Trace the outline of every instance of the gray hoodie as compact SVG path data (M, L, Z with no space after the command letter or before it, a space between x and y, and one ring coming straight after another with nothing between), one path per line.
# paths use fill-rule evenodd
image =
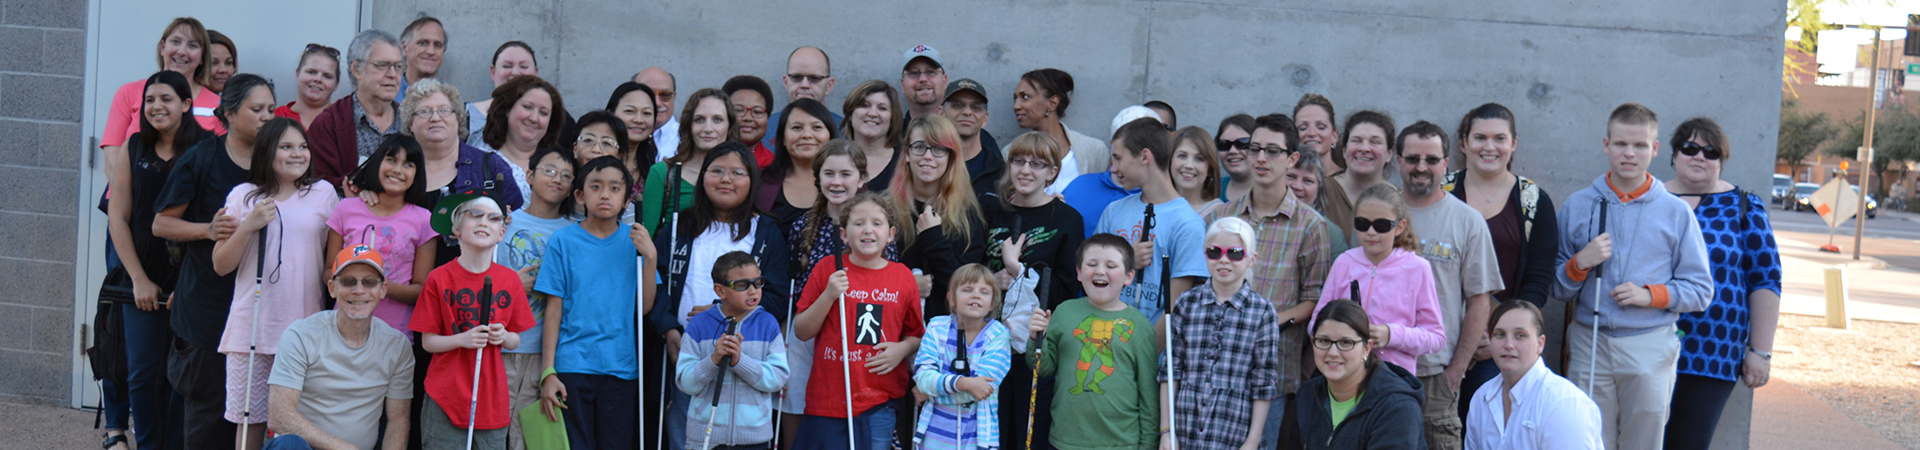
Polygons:
M1666 191L1663 183L1649 175L1646 193L1622 202L1603 173L1591 185L1570 195L1558 213L1560 237L1553 297L1577 301L1575 320L1584 325L1594 326L1594 300L1599 296L1599 331L1615 337L1636 335L1672 327L1680 314L1705 310L1713 297L1713 284L1703 237L1690 207L1682 200ZM1583 282L1573 280L1566 263L1601 231L1602 208L1606 208L1604 231L1610 233L1613 243L1613 255L1599 267L1599 277L1589 272ZM1667 301L1664 308L1621 306L1609 296L1614 287L1627 281L1650 287L1658 305L1663 294Z

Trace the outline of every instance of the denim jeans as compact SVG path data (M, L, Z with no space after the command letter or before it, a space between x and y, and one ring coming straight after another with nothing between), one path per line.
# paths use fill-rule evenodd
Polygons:
M173 333L169 327L169 310L142 311L134 304L122 304L128 361L128 382L126 388L136 437L140 450L174 450L184 448L179 429L182 401L169 384L166 377L166 363L168 356L168 344L173 341Z

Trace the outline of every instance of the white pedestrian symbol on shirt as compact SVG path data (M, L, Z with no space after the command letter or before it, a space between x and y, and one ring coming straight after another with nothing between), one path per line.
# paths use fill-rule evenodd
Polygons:
M856 320L857 331L855 341L861 345L876 345L882 341L883 337L880 327L881 323L879 318L881 309L879 305L867 304L861 304L859 308L860 311Z

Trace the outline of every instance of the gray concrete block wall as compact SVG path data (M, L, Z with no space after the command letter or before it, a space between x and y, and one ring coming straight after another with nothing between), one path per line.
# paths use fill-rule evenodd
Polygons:
M0 401L63 406L69 404L74 324L72 306L78 202L82 103L87 2L66 0L0 0L0 243L0 292L13 293L0 298Z

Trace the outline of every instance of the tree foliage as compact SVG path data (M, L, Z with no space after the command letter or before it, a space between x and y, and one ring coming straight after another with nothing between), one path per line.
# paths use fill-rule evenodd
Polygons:
M1887 108L1879 111L1875 120L1874 139L1875 155L1870 167L1877 173L1885 172L1891 163L1898 161L1920 161L1920 115L1912 111L1916 108ZM1827 154L1857 159L1857 151L1862 145L1865 126L1865 111L1853 118L1843 121L1838 127L1838 136L1831 140L1825 150ZM1784 128L1786 114L1783 110L1782 118L1783 122L1782 138L1784 142L1787 133Z
M1824 112L1803 111L1798 108L1797 102L1791 99L1782 99L1776 161L1792 166L1794 175L1799 174L1803 161L1827 143L1835 139L1840 131L1831 121Z

